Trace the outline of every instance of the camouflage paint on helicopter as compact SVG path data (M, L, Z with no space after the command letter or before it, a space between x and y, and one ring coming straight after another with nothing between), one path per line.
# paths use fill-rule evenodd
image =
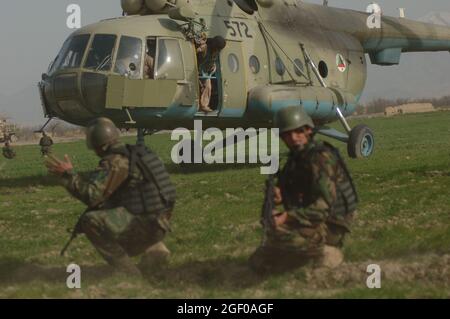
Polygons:
M295 0L170 0L122 0L122 7L127 16L102 21L76 31L68 39L40 83L44 112L47 117L57 117L74 124L85 125L95 117L108 116L120 127L134 127L152 130L173 129L179 127L192 128L195 119L203 119L203 127L271 127L275 112L287 106L302 105L321 129L321 133L346 142L350 157L367 157L373 152L374 138L369 128L363 125L351 129L345 121L345 116L352 114L364 88L367 75L365 53L369 54L372 63L383 65L399 64L402 52L435 51L450 51L450 28L421 23L401 18L383 17L381 29L369 29L366 24L368 13L310 4ZM227 45L221 52L218 70L213 79L212 113L198 113L199 79L194 40L202 31L210 38L219 35L226 39ZM154 55L154 73L149 79L143 75L146 51ZM326 128L326 124L340 119L347 134Z

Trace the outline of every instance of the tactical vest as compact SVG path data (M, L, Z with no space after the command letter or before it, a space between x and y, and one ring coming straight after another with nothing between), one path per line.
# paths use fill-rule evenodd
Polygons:
M326 142L318 142L311 150L307 151L301 159L295 159L288 161L287 165L292 165L284 169L279 177L280 184L282 185L283 197L283 202L286 209L290 209L294 207L305 207L312 203L311 187L309 186L312 181L312 166L311 158L316 154L320 152L327 151L331 152L335 157L342 173L341 176L342 178L334 180L336 185L337 197L336 201L331 204L329 220L333 222L355 211L358 201L356 189L347 167L338 150L333 146ZM301 198L297 198L300 194ZM335 177L339 177L337 174Z
M110 201L115 205L124 207L133 214L139 215L143 214L148 215L157 215L172 211L174 207L176 199L176 192L175 187L171 181L169 175L162 162L155 153L143 146L139 145L126 145L125 147L112 150L113 153L125 156L129 159L129 176L125 183L111 196Z

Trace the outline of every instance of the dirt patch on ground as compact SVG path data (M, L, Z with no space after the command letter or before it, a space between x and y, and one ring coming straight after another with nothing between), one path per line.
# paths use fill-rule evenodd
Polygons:
M366 272L368 265L375 264L380 266L382 282L387 282L391 283L400 282L421 282L425 284L430 283L438 283L442 285L450 285L450 254L440 255L432 255L424 255L395 260L368 261L353 263L345 263L335 269L323 268L312 269L314 268L305 269L306 273L306 280L309 286L313 288L328 288L337 286L342 287L353 286L357 283L366 283L367 278L371 273Z

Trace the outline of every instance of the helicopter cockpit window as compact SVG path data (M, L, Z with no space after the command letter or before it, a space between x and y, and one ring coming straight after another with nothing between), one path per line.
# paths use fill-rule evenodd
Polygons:
M100 34L95 36L91 46L89 50L89 54L84 67L90 69L98 70L103 71L109 71L112 65L112 61L113 49L114 49L117 36L115 35L110 35Z
M121 36L120 44L115 65L114 72L124 75L132 79L140 78L141 70L142 40L138 38L131 37L125 36Z
M147 38L147 43L144 61L144 78L147 79L154 79L154 71L156 52L157 43L155 38Z
M84 35L78 35L73 37L69 39L64 43L63 47L60 52L55 61L51 67L49 73L51 73L56 70L68 68L76 68L80 67L84 53L86 49L90 36L91 35L86 34Z
M155 74L155 79L163 79L180 80L184 79L184 68L181 51L178 40L172 39L159 39L158 43L157 66Z

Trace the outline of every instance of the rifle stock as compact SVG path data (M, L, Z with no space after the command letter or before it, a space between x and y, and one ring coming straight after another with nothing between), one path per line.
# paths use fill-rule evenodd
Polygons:
M81 226L81 222L80 222L83 216L91 210L92 209L88 208L81 214L75 226L71 232L71 236L63 248L60 253L60 256L64 256L66 254L65 253L71 244L74 239L76 239L77 236L82 233Z
M261 216L261 220L262 224L265 229L271 229L275 228L275 226L272 214L274 207L275 209L274 196L274 175L270 175L266 181L266 185L264 202L262 208Z

